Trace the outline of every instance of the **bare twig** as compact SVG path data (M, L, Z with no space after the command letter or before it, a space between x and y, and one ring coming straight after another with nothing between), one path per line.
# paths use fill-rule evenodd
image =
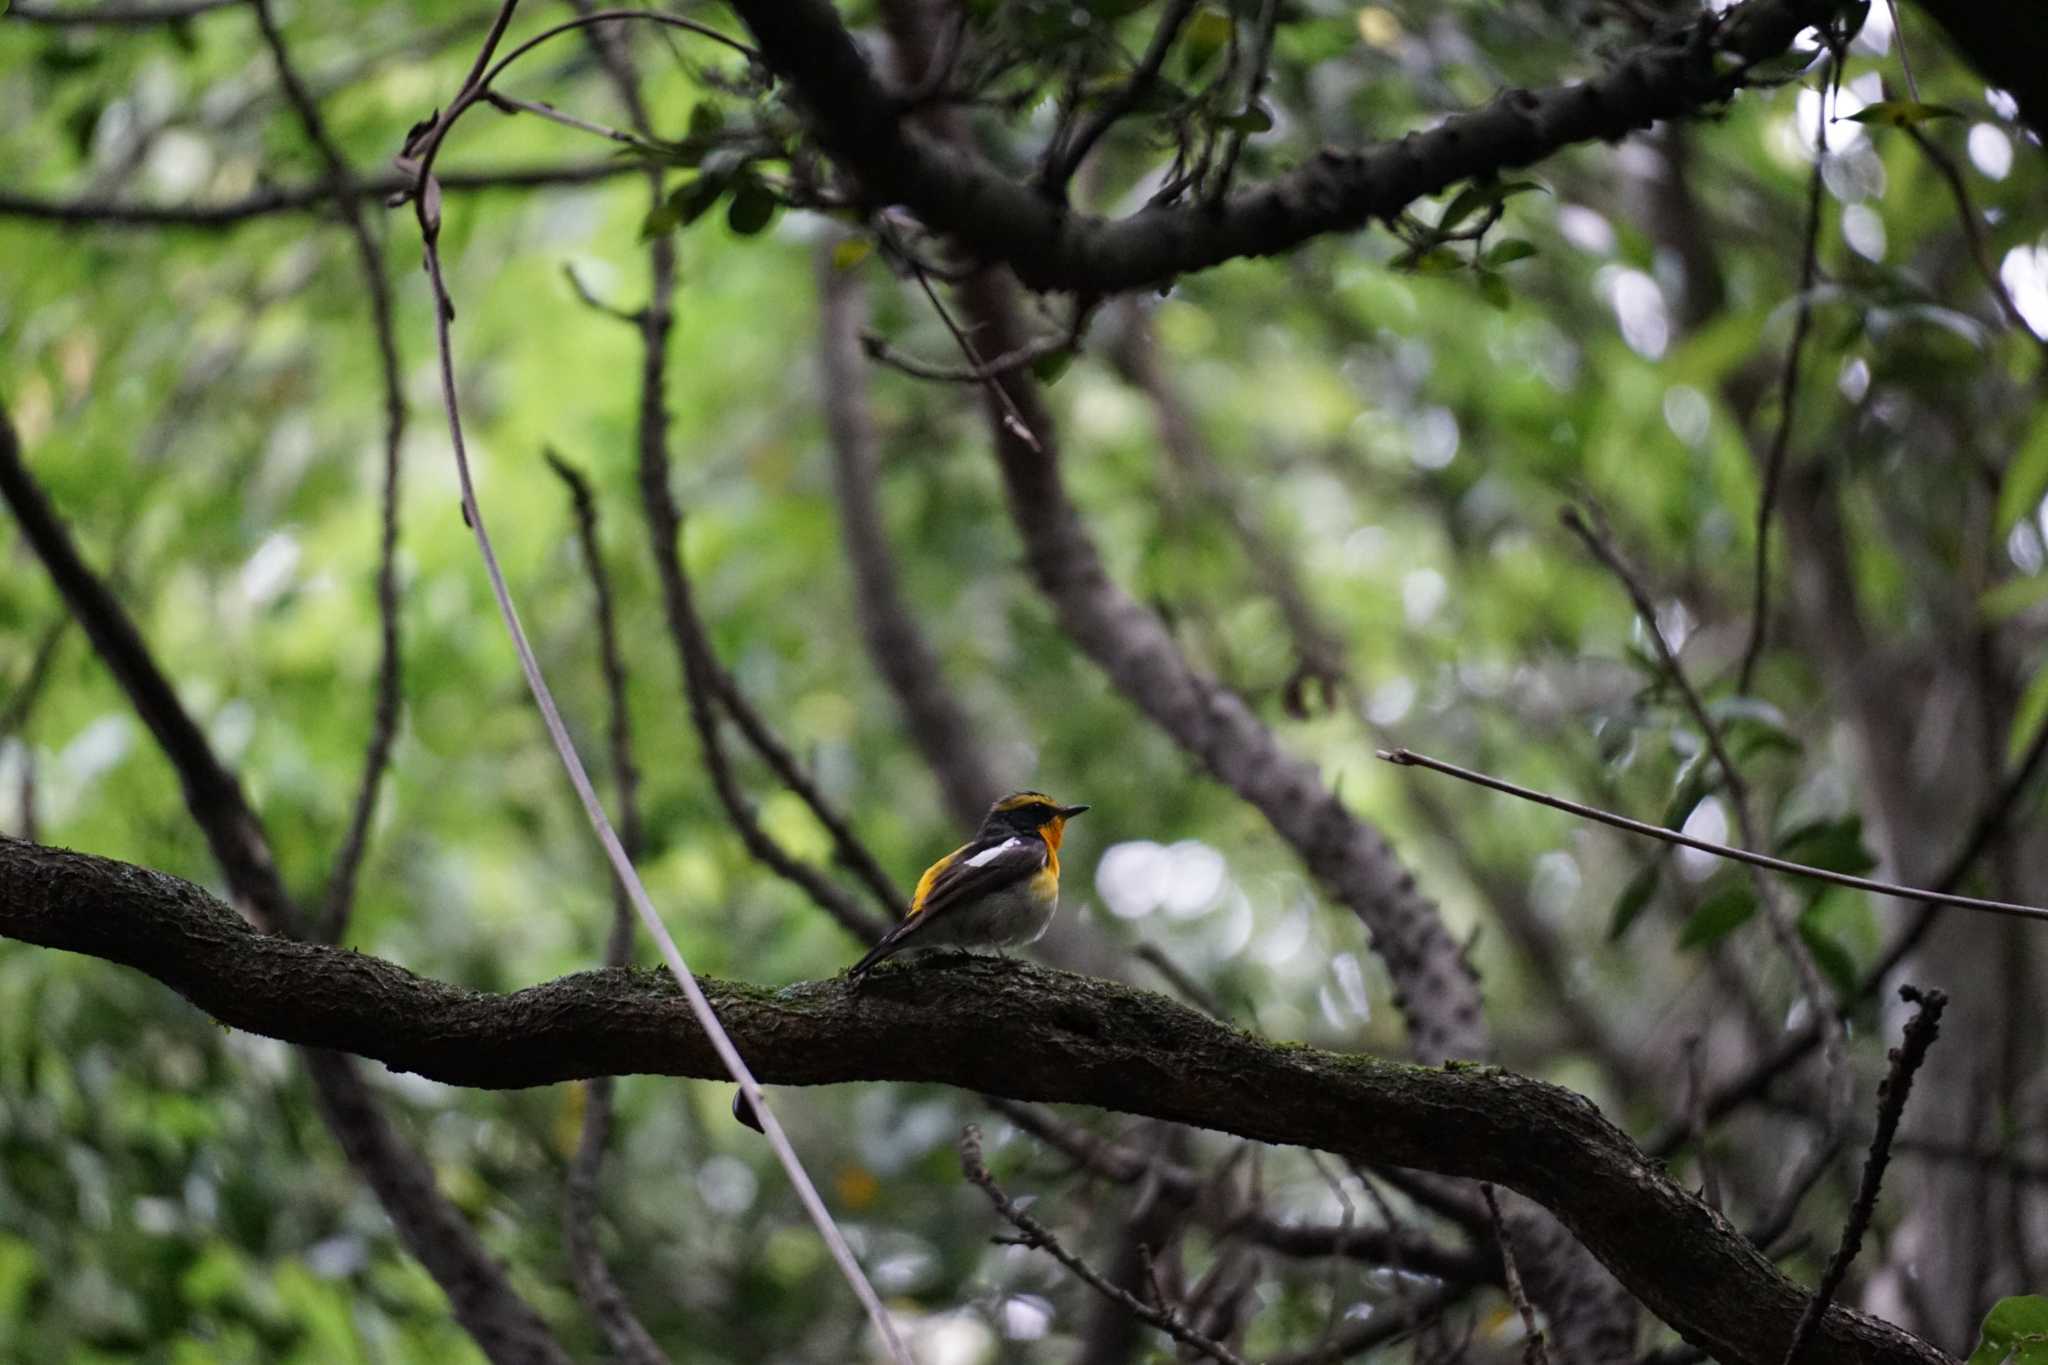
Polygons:
M1823 200L1824 167L1828 154L1828 129L1831 84L1840 67L1838 61L1823 75L1816 115L1814 160L1808 184L1799 291L1793 332L1786 352L1780 384L1781 400L1777 423L1766 459L1757 517L1751 629L1738 673L1738 691L1747 693L1767 635L1769 603L1769 543L1771 527L1796 408L1802 357L1812 318Z
M0 492L80 625L179 776L188 810L206 838L241 913L269 933L288 936L302 920L275 862L262 824L182 703L128 615L99 576L83 562L68 531L25 466L12 425L0 408ZM327 1125L355 1169L373 1189L408 1249L445 1290L456 1318L492 1357L544 1365L567 1365L567 1355L435 1184L431 1166L394 1131L349 1057L310 1046L301 1050Z
M1853 1102L1853 1076L1848 1065L1843 1027L1836 1004L1799 929L1795 913L1782 902L1780 886L1767 882L1753 864L1747 868L1760 911L1779 949L1792 964L1808 1008L1821 1031L1829 1122L1804 1163L1789 1177L1782 1205L1786 1218L1833 1158ZM1720 730L1666 638L1646 589L1614 546L1576 511L1567 507L1561 520L1623 584L1664 670L1678 690L1721 771L1742 843L1753 850L1763 845L1747 785L1724 742Z
M34 650L23 677L12 682L7 701L0 709L0 746L19 733L21 762L17 791L18 829L20 837L32 841L39 839L37 811L37 754L26 733L30 715L41 696L53 662L71 621L70 615L59 615L46 627Z
M186 803L223 871L243 913L271 933L290 933L298 917L277 871L267 839L252 815L235 776L220 764L207 738L185 709L168 677L162 672L134 624L101 577L85 563L66 526L24 462L11 422L0 408L0 494L76 620L179 775Z
M1273 42L1278 20L1279 0L1262 0L1251 70L1237 126L1231 129L1222 158L1213 178L1204 191L1204 201L1210 204L1219 203L1228 193L1249 134L1249 120L1257 109L1269 72Z
M1078 129L1064 145L1055 142L1039 180L1041 191L1064 200L1069 180L1098 140L1115 124L1137 108L1154 84L1179 32L1196 7L1196 0L1169 0L1139 65L1089 122Z
M19 0L0 12L0 19L62 27L137 27L187 20L212 11L240 4L243 0L166 0L162 3L133 5L110 3L84 7L68 7Z
M1524 1325L1523 1359L1526 1365L1548 1365L1550 1357L1544 1335L1538 1324L1535 1309L1524 1288L1493 1185L1489 1182L1481 1182L1480 1189L1492 1222L1495 1237L1501 1250L1506 1290Z
M376 586L379 620L380 652L371 727L349 822L330 871L322 910L314 931L322 941L337 942L346 931L371 823L395 741L401 704L401 646L396 558L401 451L406 418L392 301L381 248L362 210L355 175L321 115L316 99L295 68L269 0L253 0L252 8L289 102L327 167L327 182L354 242L367 290L380 368L385 420L385 441Z
M1706 1148L1704 1107L1705 1079L1701 1058L1701 1036L1695 1033L1685 1040L1683 1050L1686 1068L1684 1118L1689 1139L1693 1146L1697 1171L1701 1180L1701 1196L1712 1208L1721 1209L1722 1203L1716 1166Z
M516 61L558 36L606 22L643 21L687 31L723 45L758 63L760 55L750 46L695 20L652 10L620 9L590 12L555 25L517 45L494 64L490 62L517 0L507 0L485 41L469 75L449 107L413 131L402 152L402 167L412 175L411 198L430 197L433 166L448 134L468 109L491 98L491 84Z
M1014 376L1017 372L994 373L937 294L926 271L912 262L912 272L921 289L973 368L987 376L982 384L1001 412L1001 424L1008 433L1028 449L1043 454L1045 449L1021 411L1004 380Z
M600 1172L611 1131L616 1078L604 1076L587 1081L578 1145L567 1174L563 1218L564 1241L577 1290L617 1357L628 1365L667 1365L667 1358L631 1308L597 1245L596 1228ZM599 542L595 505L585 478L571 465L549 450L545 460L568 488L576 518L577 532L592 590L609 714L609 737L622 847L633 857L639 856L642 837L625 670L618 643L611 587ZM605 966L616 968L630 964L633 908L622 884L613 879L614 911L604 957Z
M658 150L639 136L562 111L547 103L510 96L491 90L484 97L485 102L506 115L524 113L643 151L651 152Z
M1066 1249L1048 1228L1015 1205L1001 1189L983 1162L980 1128L971 1124L964 1129L959 1146L965 1179L982 1189L999 1215L1018 1230L1023 1245L1046 1252L1091 1288L1187 1347L1225 1365L1246 1365L1243 1359L1224 1345L1194 1330L1168 1305L1153 1306L1106 1279L1083 1259Z
M45 627L31 655L28 666L20 678L10 681L7 702L0 709L0 739L4 739L26 725L29 715L40 696L51 666L71 622L71 615L59 615Z
M1311 1348L1270 1357L1266 1365L1330 1365L1388 1344L1439 1319L1446 1310L1471 1294L1470 1285L1447 1285L1411 1297L1405 1308L1379 1312L1364 1320L1351 1322L1329 1340Z
M1753 866L1897 898L2030 919L2048 920L2048 908L1914 888L1821 869L1745 849L1723 845L1524 787L1403 748L1377 751L1377 757L1397 765L1423 767L1512 796L1631 832Z
M1133 299L1120 308L1120 325L1106 353L1119 376L1145 396L1151 408L1161 447L1170 462L1233 533L1256 578L1286 623L1295 655L1295 668L1283 691L1283 706L1297 718L1306 715L1312 685L1328 708L1346 677L1346 651L1341 639L1323 620L1285 547L1275 541L1245 504L1249 501L1227 475L1203 433L1190 404L1162 362L1155 333L1146 311Z
M724 1030L628 858L570 738L515 609L477 500L459 411L450 328L454 311L439 255L440 197L430 178L431 157L461 111L476 104L493 75L549 37L584 27L602 18L628 16L605 12L560 25L518 47L494 67L484 67L517 1L506 0L469 80L444 114L409 142L408 154L418 147L418 182L422 189L413 199L433 295L440 378L465 517L473 533L502 618L558 754L601 845L712 1046L762 1124L765 1135L837 1265L899 1365L909 1365L909 1358L894 1325L813 1185L755 1079ZM703 26L681 21L676 25L695 31Z
M637 327L643 319L640 312L620 308L597 297L572 263L564 262L563 272L577 298L588 307L604 315Z
M2048 358L2048 337L2036 331L2020 310L2004 283L1992 258L1981 220L1970 195L1967 182L1952 156L1920 128L1909 123L1904 130L1942 177L1956 202L1957 218L1967 242L1972 261L2010 326L2029 339Z
M670 609L671 632L681 657L687 704L713 786L731 824L752 857L775 874L799 888L855 938L864 941L876 939L890 927L890 920L869 910L816 867L789 853L762 827L737 779L720 725L718 705L740 695L736 686L721 692L721 681L727 681L694 606L693 592L677 556L677 606Z
M150 204L95 198L56 200L0 189L0 216L119 229L150 229L169 226L222 231L262 217L322 209L335 195L331 183L324 178L318 184L264 187L237 199L210 204ZM446 172L439 180L446 193L586 184L643 170L636 161L620 159ZM413 175L388 172L361 180L356 187L357 199L387 201L410 195L416 183Z
M1896 0L1886 0L1892 27L1892 41L1897 48L1902 71L1911 101L1919 102L1920 96L1908 53L1900 10Z
M1101 1137L1036 1106L985 1094L983 1100L1017 1127L1072 1160L1081 1169L1124 1186L1156 1179L1162 1193L1176 1202L1194 1206L1197 1219L1220 1236L1239 1238L1284 1256L1306 1259L1341 1257L1368 1266L1391 1266L1461 1284L1495 1282L1499 1276L1496 1261L1482 1252L1451 1247L1422 1235L1399 1229L1390 1217L1380 1229L1318 1223L1290 1222L1259 1210L1238 1212L1222 1209L1203 1197L1210 1182L1202 1173ZM1478 1231L1484 1232L1483 1213Z
M600 311L634 324L642 339L637 440L641 502L650 530L665 613L682 669L687 704L721 803L751 856L799 887L856 938L871 941L887 929L900 903L894 886L722 667L695 606L694 591L680 557L681 518L670 491L666 370L676 272L674 240L664 235L649 244L650 288L647 305L628 313L591 300L572 273L571 285ZM786 784L809 804L833 837L843 859L860 871L884 912L872 915L816 868L788 854L759 824L734 773L718 720L721 705ZM637 76L614 31L593 25L583 30L613 81L639 135L652 138L653 129ZM660 172L648 171L650 195L660 198ZM586 16L596 13L586 4L577 5Z
M1933 884L1937 897L1959 883L2008 822L2015 806L2048 757L2048 724L2037 732L2028 750L1981 809L1969 833ZM1770 1082L1805 1055L1818 1041L1817 1021L1810 1021L1736 1078L1721 1087L1702 1106L1708 1120L1720 1117L1765 1094ZM1898 932L1874 965L1863 976L1844 1008L1873 996L1882 989L1885 979L1919 946L1940 916L1943 900L1923 902L1909 924ZM1646 1145L1653 1156L1668 1156L1687 1139L1683 1126L1673 1126ZM1926 893L1905 893L1910 900Z
M941 382L983 384L1078 348L1092 317L1095 300L1076 300L1072 321L1062 331L1034 340L1021 347L977 364L958 366L941 365L898 351L877 333L864 333L859 341L868 358L917 378Z
M753 748L783 785L802 800L832 839L835 857L861 882L887 921L860 914L841 917L857 935L871 937L895 918L907 901L843 814L832 803L710 650L709 637L699 620L694 633L703 646L701 661L705 667L705 681L721 706ZM694 599L686 599L694 618Z
M1796 1365L1857 1254L1871 1220L1894 1137L1916 1073L1938 1033L1939 1022L1948 998L1941 990L1920 991L1911 986L1901 986L1900 997L1918 1007L1905 1028L1902 1045L1889 1053L1890 1065L1886 1080L1880 1085L1877 1129L1871 1140L1859 1187L1838 1247L1797 1324L1785 1356L1785 1365Z
M833 241L820 241L817 274L821 304L820 347L821 387L843 541L853 579L855 610L870 659L896 699L910 736L942 789L948 810L961 825L975 824L1000 787L969 716L943 677L939 657L904 595L879 504L880 463L868 392L869 373L860 358L860 337L866 310L865 287L854 272L839 269L832 260Z

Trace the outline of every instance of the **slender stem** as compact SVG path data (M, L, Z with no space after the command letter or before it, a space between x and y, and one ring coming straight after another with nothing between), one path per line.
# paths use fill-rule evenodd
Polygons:
M912 1363L891 1319L814 1186L753 1075L719 1021L627 856L570 738L513 603L477 500L460 417L450 329L454 309L439 257L439 194L416 194L414 204L433 295L440 378L465 517L475 537L494 596L528 684L567 774L613 869L725 1069L738 1084L822 1239L898 1365ZM450 108L427 133L416 184L428 186L431 156L460 112L484 97L490 81L513 61L548 38L611 18L650 17L697 32L703 25L639 11L604 11L556 26L525 43L466 84ZM516 2L508 0L476 65L482 69Z
M424 190L439 150L456 121L473 105L489 97L491 83L515 61L557 36L605 22L642 20L688 31L724 45L753 61L761 59L755 49L698 21L650 10L606 10L584 15L553 26L520 44L493 65L485 66L517 0L507 0L470 76L449 108L408 143L407 154L417 154L418 164L414 172L416 194Z
M37 3L17 3L0 10L0 15L13 22L36 23L57 27L136 27L187 20L212 11L239 4L243 0L171 0L167 3L130 5L110 3L90 8L60 8Z
M1878 1118L1854 1202L1837 1249L1798 1322L1784 1359L1785 1365L1796 1365L1841 1285L1869 1227L1894 1138L1915 1076L1935 1038L1948 997L1938 989L1923 993L1910 985L1901 987L1901 998L1919 1007L1905 1028L1902 1045L1890 1052L1890 1071L1880 1087Z
M1897 48L1901 67L1907 87L1910 99L1917 103L1920 97L1907 48L1900 10L1896 0L1886 0L1893 31L1893 41Z
M1397 765L1423 767L1512 796L1634 833L1757 867L1896 898L2015 917L2048 921L2048 908L1932 891L1826 870L1748 850L1723 845L1528 788L1403 748L1376 751L1379 758Z
M379 360L385 418L385 435L376 593L380 628L380 653L372 720L349 822L329 873L322 908L311 930L327 942L339 941L345 932L354 903L371 824L395 743L401 707L401 644L397 566L401 457L406 416L393 304L382 250L362 209L355 173L326 125L314 93L297 71L269 0L255 0L253 9L263 40L271 52L284 93L328 168L327 180L355 245L366 288Z
M1090 1287L1191 1350L1197 1351L1224 1365L1247 1365L1243 1359L1224 1345L1190 1327L1177 1312L1163 1305L1155 1307L1109 1281L1079 1256L1068 1250L1048 1228L1017 1206L997 1184L983 1161L979 1127L971 1124L966 1127L959 1143L963 1172L969 1181L982 1189L999 1215L1019 1230L1024 1245L1046 1252Z
M1525 1365L1550 1365L1550 1355L1544 1332L1538 1323L1536 1313L1523 1284L1494 1187L1491 1182L1481 1182L1480 1187L1502 1255L1505 1286L1512 1302L1523 1322L1525 1333L1523 1354Z
M2032 341L2048 357L2048 337L2035 330L2022 312L2001 278L1993 261L1982 223L1971 198L1966 180L1952 157L1920 128L1909 124L1904 129L1943 178L1956 202L1958 221L1963 230L1973 262L2009 325Z
M1837 1005L1820 974L1811 949L1801 937L1796 914L1781 901L1780 887L1769 883L1753 865L1747 869L1760 910L1779 949L1792 964L1806 1002L1821 1030L1828 1100L1826 1129L1800 1166L1795 1168L1781 1197L1781 1217L1788 1217L1833 1159L1854 1102L1854 1078L1847 1061L1844 1032ZM1721 731L1667 640L1647 592L1615 548L1573 509L1565 509L1563 522L1622 582L1667 674L1679 691L1723 775L1743 845L1752 849L1763 846L1748 787L1724 742Z
M1044 448L1001 379L995 376L984 379L985 386L997 400L1003 411L1002 425L1029 449L1039 454L1044 454ZM990 368L940 299L924 270L913 265L913 273L919 285L973 368L987 376L991 373Z
M1063 148L1057 148L1047 164L1041 183L1044 191L1064 199L1066 186L1095 143L1120 120L1133 111L1151 90L1177 36L1196 6L1196 0L1168 0L1168 5L1137 68L1090 122L1083 126Z
M1814 163L1809 177L1800 282L1795 321L1782 372L1780 411L1766 462L1758 510L1751 630L1738 673L1738 690L1747 694L1767 635L1769 602L1769 536L1795 414L1802 358L1812 321L1824 179L1823 169L1828 153L1829 92L1840 67L1838 61L1822 81L1816 117Z
M528 113L552 122L642 150L654 150L648 143L634 134L567 113L543 102L528 100L491 91L484 98L487 103L507 114Z
M564 1181L563 1239L576 1289L623 1365L668 1365L668 1361L629 1304L598 1247L596 1232L601 1168L613 1125L616 1078L602 1075L586 1082L578 1144ZM626 672L619 647L611 586L601 551L595 503L584 476L550 449L543 456L568 489L591 588L609 716L610 755L622 846L637 858L643 840L638 801L638 772L633 753ZM613 919L606 943L604 966L617 969L630 963L634 912L622 885L613 880Z

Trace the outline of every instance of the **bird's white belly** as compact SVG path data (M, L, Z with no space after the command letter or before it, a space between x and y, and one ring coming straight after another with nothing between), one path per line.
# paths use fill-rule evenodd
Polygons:
M1035 888L1039 879L1030 878L969 904L948 908L919 930L915 941L918 946L956 944L972 946L1015 946L1036 941L1047 931L1055 915L1058 901L1056 889L1041 895Z

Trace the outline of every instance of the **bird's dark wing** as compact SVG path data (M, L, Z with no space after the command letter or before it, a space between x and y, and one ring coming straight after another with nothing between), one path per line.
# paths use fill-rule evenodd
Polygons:
M1045 868L1050 852L1043 839L1020 835L1007 835L975 840L933 866L920 881L907 915L910 921L927 920L952 905L971 902L1033 875Z
M914 946L916 933L952 906L967 904L1036 874L1046 866L1051 851L1042 839L1020 835L1002 835L973 841L934 863L920 879L906 916L849 971L857 979L874 965L904 948Z

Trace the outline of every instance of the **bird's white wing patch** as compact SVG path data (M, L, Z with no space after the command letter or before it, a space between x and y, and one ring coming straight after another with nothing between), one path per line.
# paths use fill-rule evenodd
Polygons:
M972 867L983 867L1021 846L1022 840L1013 837L998 845L975 855L966 860L966 865Z

